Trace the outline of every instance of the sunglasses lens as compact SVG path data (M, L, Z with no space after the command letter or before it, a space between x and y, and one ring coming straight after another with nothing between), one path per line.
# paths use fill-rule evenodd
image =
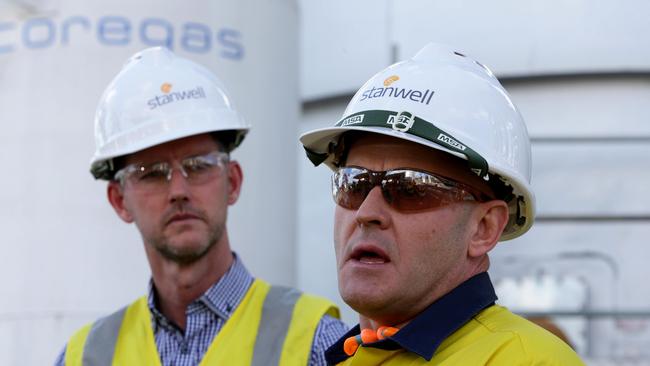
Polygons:
M384 182L383 189L385 199L396 209L400 211L414 211L432 209L457 201L456 197L458 191L438 180L435 176L422 172L407 170L398 170L386 175Z
M357 168L346 167L341 169L334 174L332 181L333 196L335 203L345 208L352 209L358 209L370 191L373 187L370 174L365 170Z
M397 169L384 172L375 172L356 167L345 167L340 169L333 175L332 184L332 192L335 203L342 207L355 210L359 208L371 190L377 185L381 184L383 196L387 203L399 211L417 211L437 208L455 202L475 199L472 195L448 179L424 172L408 169Z

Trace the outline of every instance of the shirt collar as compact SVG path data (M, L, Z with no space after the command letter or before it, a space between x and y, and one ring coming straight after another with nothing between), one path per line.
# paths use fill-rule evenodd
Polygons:
M451 291L437 300L397 332L394 336L365 346L389 350L394 350L402 348L419 355L428 361L432 358L436 350L444 340L482 310L496 302L497 297L487 272L483 272L467 280ZM349 331L326 351L326 359L332 364L338 364L349 357L343 352L343 346L346 339L351 336L356 336L361 332L358 324Z
M242 300L255 278L248 271L237 255L233 253L234 258L233 262L228 270L223 276L202 295L188 306L185 314L189 314L206 308L218 316L225 320L229 318ZM157 296L153 280L149 280L148 305L151 312L155 319L165 324L169 322L157 307Z

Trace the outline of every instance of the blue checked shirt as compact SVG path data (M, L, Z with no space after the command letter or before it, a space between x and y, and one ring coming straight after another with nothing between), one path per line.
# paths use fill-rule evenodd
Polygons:
M152 316L152 325L157 347L163 366L191 366L198 365L215 337L243 299L254 279L236 255L235 260L226 274L200 297L189 305L186 311L186 328L184 332L172 323L157 309L153 281L149 285L148 303ZM338 319L325 315L318 325L313 339L309 366L327 366L324 352L348 330L347 326ZM56 361L55 366L64 366L65 348Z

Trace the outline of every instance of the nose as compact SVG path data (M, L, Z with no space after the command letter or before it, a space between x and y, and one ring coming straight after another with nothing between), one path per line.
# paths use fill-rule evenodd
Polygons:
M385 229L390 226L391 218L388 204L384 198L380 186L375 186L369 193L357 210L355 219L360 226L375 226L381 229Z
M170 203L181 201L189 201L190 193L189 187L189 183L181 167L179 170L175 168L171 170L168 185L169 193L168 191Z

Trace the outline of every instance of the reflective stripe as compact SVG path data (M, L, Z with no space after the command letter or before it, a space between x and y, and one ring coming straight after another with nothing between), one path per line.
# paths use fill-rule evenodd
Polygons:
M251 366L255 366L278 365L282 354L283 346L293 314L294 307L301 294L298 290L290 288L278 286L272 286L265 299L262 311L262 315L255 344Z
M100 319L94 323L87 337L84 348L82 362L82 366L102 366L111 365L121 325L127 308L125 307L118 311L104 318Z

